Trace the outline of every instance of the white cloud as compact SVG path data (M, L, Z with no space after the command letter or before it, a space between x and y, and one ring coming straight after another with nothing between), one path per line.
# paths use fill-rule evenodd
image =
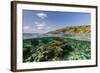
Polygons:
M35 15L42 19L46 18L47 16L47 14L46 14L42 12L40 13L38 13Z
M36 26L45 26L45 22L39 23L40 22L35 22Z
M40 23L38 22L33 22L37 25Z
M51 29L50 25L49 27L48 25L47 29Z
M45 25L41 24L39 24L35 26L39 27L43 27Z
M30 29L30 27L28 26L24 26L23 29L26 30Z
M43 27L46 27L42 24L38 24L37 27L38 30L42 30L46 28Z
M42 30L45 29L45 22L39 23L40 22L35 22L36 26L36 27L38 30Z
M44 30L44 27L37 27L38 30Z

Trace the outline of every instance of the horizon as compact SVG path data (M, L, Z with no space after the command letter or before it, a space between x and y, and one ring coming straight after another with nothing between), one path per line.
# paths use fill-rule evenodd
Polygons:
M80 25L79 25L77 26L68 26L64 27L64 28L68 27L79 27ZM89 26L91 25L82 25L81 26ZM42 34L47 34L48 32L45 33L41 33ZM60 29L56 29L57 30L52 30L54 31L58 30ZM30 34L34 33L32 32L30 33L28 34ZM62 29L63 29L63 28L59 28ZM50 31L49 32L53 32L51 31ZM24 33L23 32L23 34L24 34ZM40 33L39 33L39 34L40 34Z

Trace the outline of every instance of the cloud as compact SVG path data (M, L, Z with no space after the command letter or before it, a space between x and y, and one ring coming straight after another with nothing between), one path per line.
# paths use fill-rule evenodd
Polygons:
M24 26L23 29L26 30L30 29L30 27L28 26Z
M49 27L48 25L47 29L51 29L50 25Z
M41 22L34 22L36 27L34 28L38 31L37 32L41 33L39 32L43 33L48 32L50 30L51 30L52 27L49 25L48 26L45 22L39 23Z
M44 27L37 27L38 30L44 30Z
M39 23L40 22L35 22L36 26L36 27L38 30L42 30L45 29L45 22Z
M37 24L39 25L36 25L38 30L42 30L46 28L43 27L46 27L42 24Z
M45 25L44 21L43 23L35 22L36 26L44 26Z
M46 14L42 12L40 13L38 13L35 15L42 19L46 18L47 16L47 14Z
M39 23L41 22L35 22L36 26L45 26L45 22Z

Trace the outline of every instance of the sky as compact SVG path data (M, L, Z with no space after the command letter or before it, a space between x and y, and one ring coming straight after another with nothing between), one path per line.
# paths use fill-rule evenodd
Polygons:
M23 10L22 16L23 14L22 19L23 33L47 33L47 32L56 30L62 28L69 26L75 26L86 25L90 25L91 23L91 15L90 13L86 13L80 12L82 13L78 12L67 12L53 11L45 11L31 10Z

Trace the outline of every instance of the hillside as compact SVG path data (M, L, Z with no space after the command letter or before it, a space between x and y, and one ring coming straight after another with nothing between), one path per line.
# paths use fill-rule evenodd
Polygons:
M91 28L90 25L85 25L87 26L77 26L67 27L55 30L56 31L47 32L50 34L61 34L59 33L68 34L73 34L86 33L90 33L91 32Z

